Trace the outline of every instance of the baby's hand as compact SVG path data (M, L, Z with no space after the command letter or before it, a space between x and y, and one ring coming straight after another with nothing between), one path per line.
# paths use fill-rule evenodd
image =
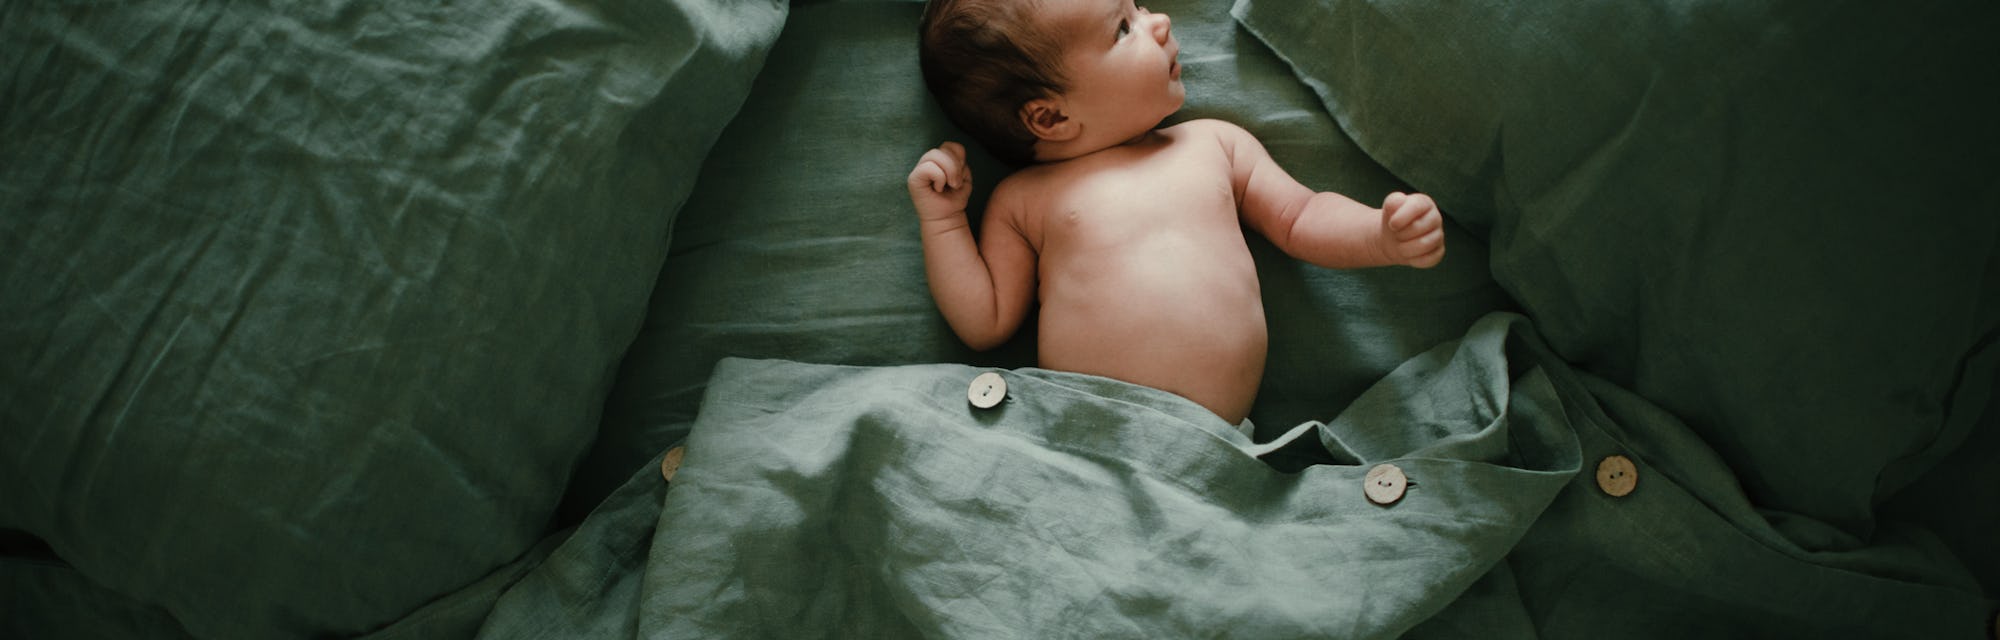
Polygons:
M1403 264L1418 268L1428 268L1439 264L1445 252L1442 216L1432 199L1426 195L1395 192L1388 195L1382 207L1383 221L1382 247L1385 255L1392 264Z
M921 220L932 221L963 214L969 200L972 178L969 167L965 160L965 148L958 143L948 141L925 153L908 177L907 184L913 203Z

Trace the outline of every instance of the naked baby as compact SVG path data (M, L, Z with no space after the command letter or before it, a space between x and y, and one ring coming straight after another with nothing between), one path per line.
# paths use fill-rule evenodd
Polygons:
M1156 130L1186 99L1170 17L1135 6L1128 0L930 0L921 25L921 65L927 86L953 122L1000 159L1024 166L994 187L976 238L965 211L973 184L962 145L950 141L924 153L907 181L920 224L928 282L939 309L956 334L973 349L991 349L1010 338L1039 303L1037 354L1040 367L1103 376L1179 394L1234 424L1247 418L1261 381L1269 341L1257 276L1242 228L1248 225L1292 257L1329 268L1436 265L1444 255L1442 219L1430 197L1392 193L1378 210L1332 192L1313 192L1286 173L1248 131L1227 122L1200 119Z

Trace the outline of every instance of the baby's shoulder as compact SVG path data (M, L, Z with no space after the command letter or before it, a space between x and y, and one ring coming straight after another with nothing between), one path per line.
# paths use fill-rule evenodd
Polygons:
M1045 190L1049 177L1046 165L1029 165L1015 170L1001 178L995 185L989 197L988 208L998 207L1017 210L1025 197Z
M1038 162L1019 167L1002 178L995 186L994 196L1023 194L1051 188L1066 180L1079 171L1079 167L1084 164L1072 161L1062 162Z
M1005 194L1011 194L1024 188L1030 188L1034 183L1044 179L1041 175L1046 173L1046 165L1032 164L1016 168L1003 176L995 185L993 195L998 196Z
M1238 149L1248 143L1254 145L1258 144L1254 135L1238 125L1224 120L1214 119L1197 119L1184 122L1168 129L1169 137L1179 144L1191 144L1198 148L1208 148L1219 154L1224 161L1233 164Z
M1073 195L1081 185L1090 183L1084 177L1096 170L1091 163L1072 160L1063 162L1030 164L1016 169L999 180L988 198L987 211L1007 211L1011 215L1028 215L1049 207L1052 202L1063 200Z

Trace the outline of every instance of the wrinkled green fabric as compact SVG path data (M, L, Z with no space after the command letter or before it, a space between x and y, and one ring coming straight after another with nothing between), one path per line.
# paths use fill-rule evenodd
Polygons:
M1218 418L1167 394L1097 378L1021 369L1007 376L1009 402L987 413L966 403L964 387L979 371L960 365L860 373L768 362L725 361L687 444L689 454L662 509L643 609L659 615L665 635L680 637L1180 637L1225 631L1245 637L1391 637L1432 614L1501 557L1577 466L1573 442L1559 416L1500 414L1513 404L1556 404L1544 380L1529 380L1521 398L1509 397L1504 359L1489 359L1490 370L1439 381L1418 395L1477 395L1494 402L1426 420L1426 430L1365 415L1345 430L1367 462L1394 459L1415 484L1400 502L1381 508L1362 497L1364 466L1319 466L1283 474L1243 452Z
M1238 1L1234 10L1245 26L1287 60L1357 143L1397 176L1436 196L1445 212L1490 241L1493 273L1565 358L1680 415L1733 466L1759 504L1779 512L1794 540L1829 550L1865 546L1876 527L1874 509L1957 448L1993 399L2000 371L2000 187L1991 174L2000 161L2000 93L1977 90L2000 57L2000 5L1979 0L1903 4L1814 0L1508 1L1374 0ZM1984 523L2000 524L1991 507L1979 511ZM1988 486L1986 504L2000 500L2000 487Z
M673 218L708 147L735 111L784 17L784 3L607 1L559 4L487 0L439 6L324 3L277 7L223 2L5 3L0 11L0 298L0 527L42 539L63 568L0 557L0 619L22 625L93 617L91 606L13 617L4 607L62 604L51 592L118 594L204 638L353 634L383 625L518 559L543 538L572 468L591 440L616 361L637 330ZM55 630L31 627L9 637L49 637Z
M650 466L634 476L546 561L499 601L482 637L1191 637L1300 638L1837 637L1971 637L1982 630L1989 606L1961 571L1909 571L1893 578L1827 567L1817 554L1784 543L1754 513L1725 466L1676 420L1640 398L1563 364L1520 316L1494 313L1462 337L1412 359L1366 391L1331 422L1302 425L1335 462L1287 474L1251 457L1252 443L1200 407L1170 394L1096 377L1031 369L1004 371L1008 399L992 410L969 405L965 389L985 368L957 364L870 368L732 359L718 365L671 486ZM1383 507L1364 498L1361 478L1384 461L1405 469L1411 484L1399 501ZM1920 538L1885 541L1864 553L1888 566L1938 566L1935 546ZM1636 461L1641 479L1634 493L1617 499L1597 489L1596 462L1613 453Z
M567 511L574 521L627 477L627 471L685 435L715 361L732 356L864 365L957 362L1015 367L1035 364L1031 329L995 353L977 354L963 347L938 314L924 280L920 240L904 179L923 151L950 138L968 144L974 177L974 215L1007 170L952 127L925 91L917 67L916 28L921 2L860 2L798 6L738 117L722 135L675 228L673 251L655 289L645 327L626 357L608 403L599 442L578 472ZM1486 271L1484 247L1452 226L1446 262L1433 270L1383 269L1336 271L1313 267L1283 255L1253 233L1249 239L1257 264L1273 347L1253 418L1261 426L1324 419L1406 358L1459 335L1481 314L1510 305ZM1237 26L1221 3L1174 0L1144 4L1172 16L1189 100L1175 119L1227 118L1255 133L1292 175L1309 186L1376 202L1391 190L1406 189L1355 148L1284 64Z
M0 563L0 594L6 594L6 600L0 603L0 638L117 638L129 640L152 639L178 639L191 637L164 609L97 585L75 569L53 558L9 557Z
M728 360L732 355L874 365L946 361L1017 367L1033 362L1024 341L987 358L966 353L934 315L901 178L924 148L955 135L922 92L914 67L914 3L801 6L736 120L730 118L784 12L783 3L616 2L264 9L211 3L10 3L0 9L0 399L0 637L261 637L370 632L375 637L633 637L737 620L784 637L858 629L1028 636L1591 637L1978 637L1994 606L1925 531L1838 515L1909 484L1888 508L1982 551L1996 519L1994 372L1992 217L1992 182L1990 97L1949 82L1992 47L1990 7L1777 3L1341 4L1382 9L1320 20L1301 2L1275 21L1306 29L1326 51L1267 51L1213 2L1146 3L1174 16L1191 101L1177 118L1224 117L1250 128L1302 182L1368 199L1409 183L1438 195L1456 226L1440 269L1334 272L1297 264L1253 238L1274 346L1256 414L1265 441L1308 418L1329 421L1259 464L1229 429L1175 398L1101 380L1015 369L1024 390L1001 421L963 406L966 365L857 369ZM690 432L745 459L690 458L715 500L693 500L657 481L658 453ZM1379 459L1403 465L1419 483L1391 508L1359 502L1358 476ZM1638 461L1641 488L1619 500L1597 491L1590 470L1612 452ZM1856 218L1891 193L1921 205L1883 219L1937 227L1941 245ZM574 528L548 531L549 511L590 436L616 367L601 437L564 496ZM1510 305L1489 264L1581 371L1549 353L1525 321L1481 313ZM1614 203L1726 204L1675 220L1602 214ZM1886 399L1919 409L1872 426L1838 409ZM1798 413L1736 432L1704 412ZM1714 25L1763 33L1723 48L1695 46ZM1856 238L1881 236L1910 263L1868 259ZM1739 135L1696 155L1718 109ZM1391 79L1402 83L1332 101L1329 88ZM1310 61L1361 61L1332 83ZM1804 195L1766 222L1751 204ZM1716 275L1772 248L1770 268ZM1882 27L1828 48L1863 15ZM1408 9L1410 31L1364 28ZM644 311L647 325L621 366L613 364ZM982 196L999 168L974 152ZM1641 92L1617 65L1656 70ZM1479 114L1518 117L1496 138ZM1582 77L1598 92L1534 86ZM1854 379L1854 361L1880 359L1878 375ZM1716 85L1756 91L1710 105ZM1903 38L1914 21L1935 27L1935 39ZM812 439L736 440L774 429ZM1689 408L1686 382L1716 385ZM1629 293L1650 307L1598 307ZM1691 287L1738 284L1712 301ZM1662 125L1693 142L1665 148ZM1434 47L1390 46L1416 32ZM657 270L678 209L672 257Z

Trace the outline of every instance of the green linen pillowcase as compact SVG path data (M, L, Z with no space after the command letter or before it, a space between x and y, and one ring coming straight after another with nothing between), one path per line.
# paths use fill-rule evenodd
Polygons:
M1992 292L2000 277L2000 189L1989 174L2000 162L2000 136L1992 97L1971 99L1963 89L2000 57L1995 4L1965 0L1916 6L1778 1L1538 2L1407 0L1238 1L1233 13L1286 60L1359 144L1397 176L1436 196L1445 211L1491 241L1493 273L1565 357L1674 411L1731 462L1751 497L1763 507L1808 516L1780 520L1809 549L1858 545L1872 533L1873 508L1958 446L1991 394L2000 357L2000 306Z
M564 517L578 519L639 466L686 435L715 362L728 356L856 365L952 362L1014 367L1034 364L1032 325L999 351L979 355L964 348L938 315L924 276L921 246L904 179L924 151L950 138L968 144L974 177L973 215L1007 170L949 124L926 91L918 73L916 31L922 3L836 2L797 7L739 116L719 140L675 229L674 244L641 335L627 356L607 405L600 441L580 468ZM1259 425L1278 430L1307 419L1329 419L1369 385L1413 355L1462 335L1477 318L1507 302L1488 274L1480 244L1453 227L1446 263L1432 270L1387 269L1332 272L1289 259L1252 234L1273 346L1254 418ZM1176 120L1213 117L1234 121L1257 134L1288 171L1307 185L1377 202L1391 190L1404 189L1349 142L1287 68L1233 22L1224 5L1180 0L1146 4L1172 16L1190 99Z
M673 219L709 146L733 114L785 17L784 3L610 1L554 4L492 0L439 6L285 6L143 2L115 4L12 3L0 10L0 87L0 349L0 528L28 532L103 587L166 610L193 635L223 637L350 635L378 627L513 560L543 536L574 464L592 438L617 359L638 329Z

